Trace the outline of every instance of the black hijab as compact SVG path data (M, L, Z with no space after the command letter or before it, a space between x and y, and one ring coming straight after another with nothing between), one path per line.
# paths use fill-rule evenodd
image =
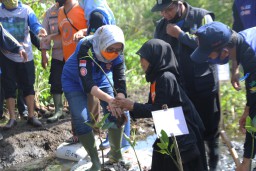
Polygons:
M156 78L158 74L168 71L174 74L177 80L179 80L180 75L178 70L178 64L175 56L172 49L171 45L162 40L158 39L152 39L141 45L143 46L139 49L137 53L140 57L145 59L150 63L149 67L146 72L146 78L147 82L153 82Z

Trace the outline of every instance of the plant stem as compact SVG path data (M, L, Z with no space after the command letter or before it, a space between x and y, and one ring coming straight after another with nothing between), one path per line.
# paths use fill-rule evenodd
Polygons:
M183 171L183 167L181 158L179 150L177 141L175 136L174 135L170 136L172 137L174 143L174 147L175 153L177 157L177 161L179 168L178 166L179 171Z
M117 91L116 90L107 76L103 69L95 60L96 59L93 59L94 58L90 56L86 56L83 58L88 58L92 59L94 63L99 67L106 77L109 83L114 91L115 95L117 95Z

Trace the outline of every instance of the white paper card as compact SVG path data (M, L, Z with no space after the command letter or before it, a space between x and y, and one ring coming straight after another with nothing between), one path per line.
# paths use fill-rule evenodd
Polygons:
M164 130L170 138L171 135L177 136L180 135L189 134L189 133L182 108L183 107L176 107L174 108L170 108L166 110L163 110L153 111L152 114L155 127L158 137L162 136L161 135L161 130Z

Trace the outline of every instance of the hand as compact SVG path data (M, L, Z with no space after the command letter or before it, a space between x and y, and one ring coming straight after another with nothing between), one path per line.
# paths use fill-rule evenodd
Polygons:
M52 37L53 36L49 35L41 38L41 43L44 44L50 44Z
M77 42L81 39L85 37L87 29L83 29L78 31L73 35L73 39L76 43Z
M249 171L250 170L251 160L252 159L244 158L243 157L243 161L236 169L236 171Z
M28 61L28 57L26 51L23 49L19 51L19 54L20 56L23 60L23 62L27 62Z
M166 30L167 34L178 39L179 36L181 32L183 32L180 28L180 27L175 24L168 24L166 28Z
M41 29L40 30L38 34L38 37L43 37L47 36L47 31L43 28Z
M123 112L121 108L116 106L114 102L114 99L111 99L108 103L108 109L114 117L119 118L117 117L122 117L120 116L124 113Z
M123 109L123 110L127 110L131 111L133 110L134 102L131 100L126 98L116 97L114 101L114 102L116 105L117 106Z
M48 65L49 54L48 56L48 53L45 51L47 50L42 50L41 57L42 55L41 64L44 69L46 69Z
M232 73L231 79L231 83L234 88L238 91L242 89L241 88L239 80L240 76L239 73L234 73L233 75Z
M245 134L246 132L245 126L246 120L246 118L249 114L249 108L247 105L244 110L244 112L239 121L239 128L241 132Z

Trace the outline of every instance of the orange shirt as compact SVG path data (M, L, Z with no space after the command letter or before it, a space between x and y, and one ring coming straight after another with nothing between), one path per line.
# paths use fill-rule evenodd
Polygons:
M69 22L70 21L78 30L82 29L87 28L87 22L84 16L84 11L79 5L75 5L67 14L69 21L68 21L64 12L64 7L60 8L58 15L58 22L59 30L62 38L63 54L65 62L71 55L75 50L76 46L76 42L73 41L73 36L77 31L77 30L73 28Z

